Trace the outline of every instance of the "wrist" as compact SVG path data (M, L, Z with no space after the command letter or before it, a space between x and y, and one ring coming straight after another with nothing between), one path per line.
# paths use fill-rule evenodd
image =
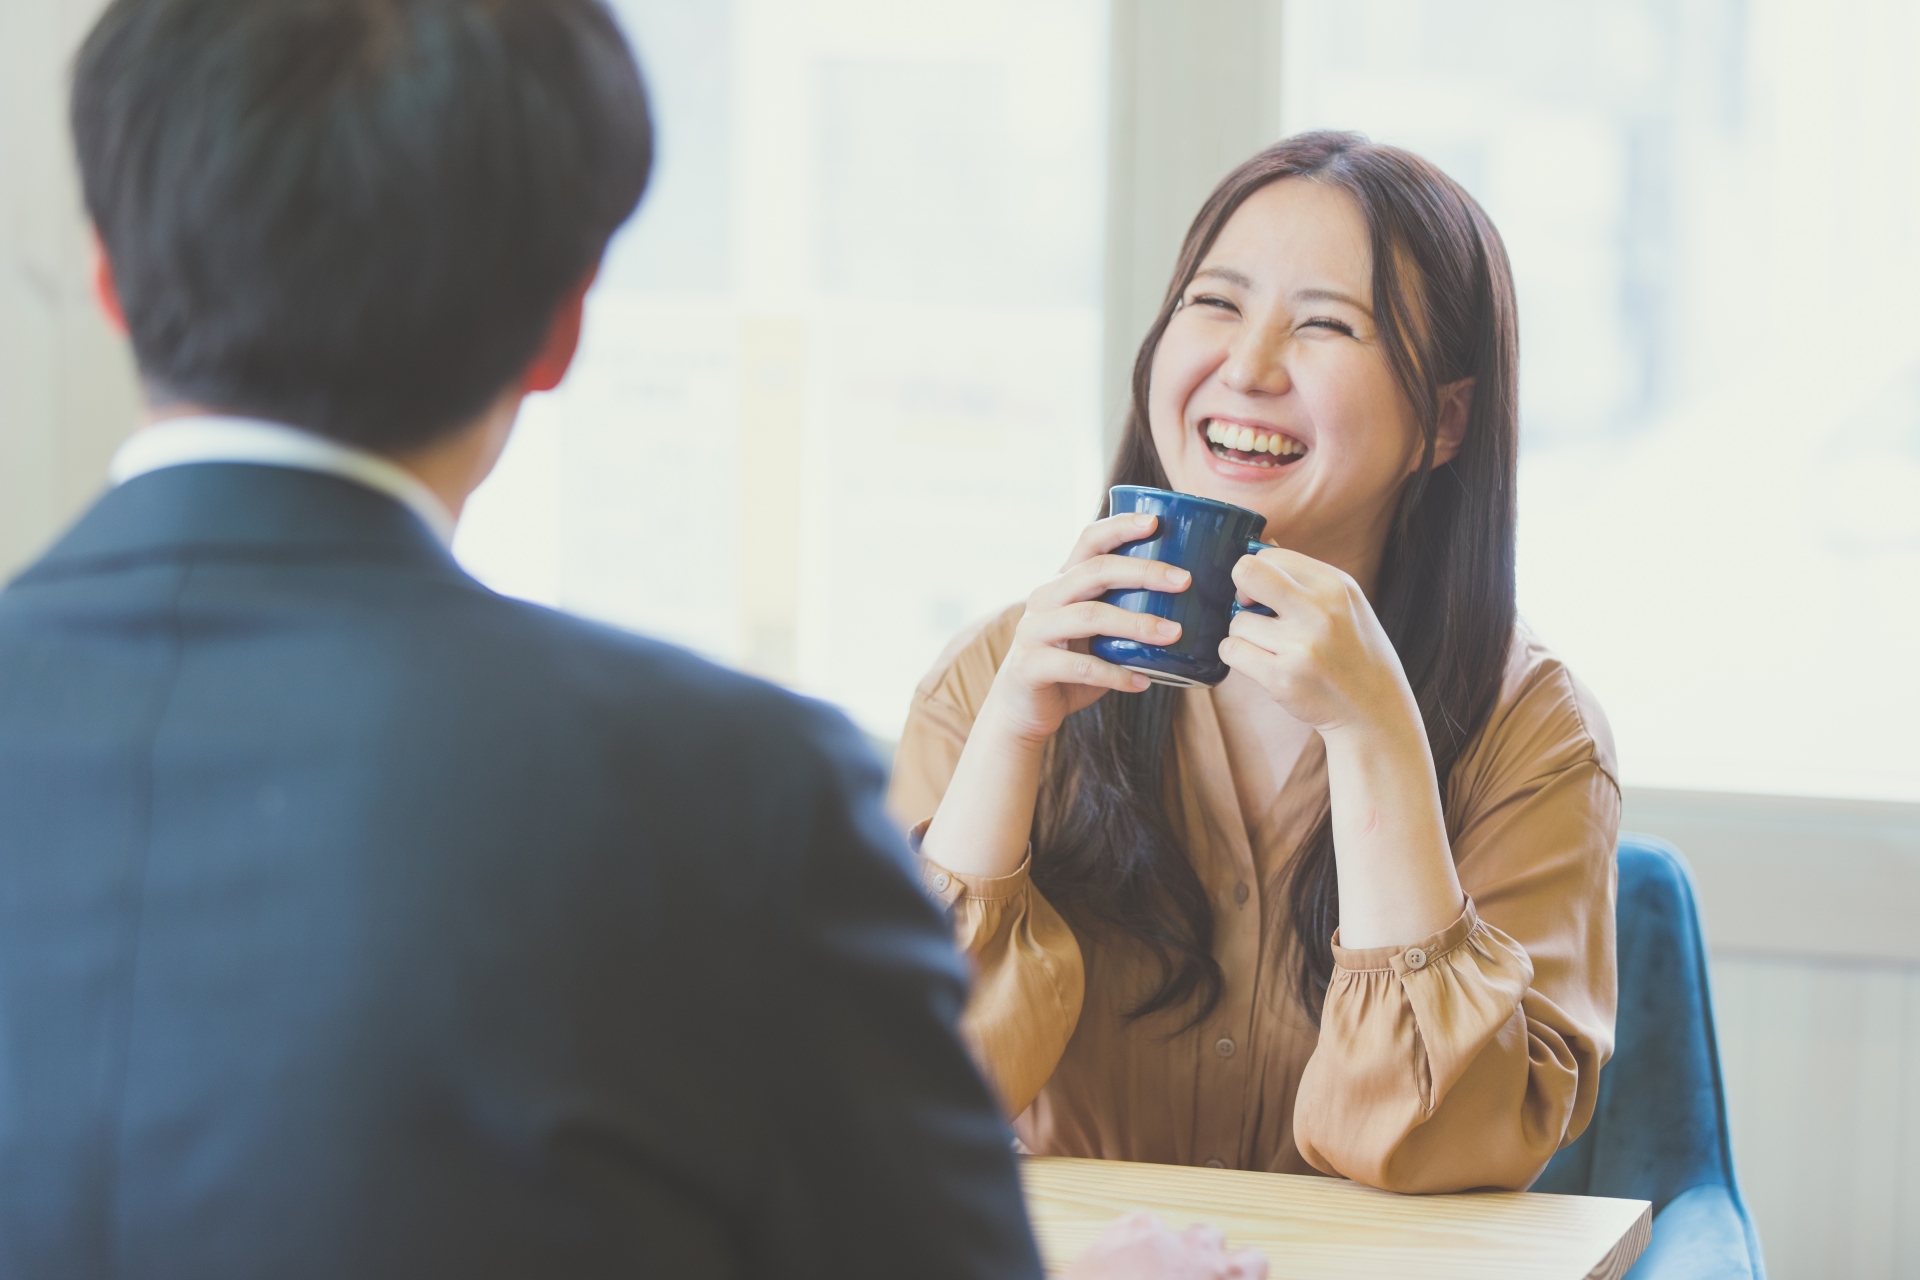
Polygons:
M1000 685L991 688L969 735L970 740L983 736L996 750L1016 755L1039 757L1058 727L1044 724L1010 706Z
M1344 722L1320 731L1329 753L1394 756L1414 748L1422 757L1428 756L1426 726L1410 689L1400 680L1397 688L1371 701L1367 711Z

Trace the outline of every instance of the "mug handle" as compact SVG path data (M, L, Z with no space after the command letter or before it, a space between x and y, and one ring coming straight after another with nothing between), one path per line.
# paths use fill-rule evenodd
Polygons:
M1266 606L1257 603L1250 606L1242 606L1236 598L1231 605L1230 618L1245 612L1268 617L1276 617L1275 612ZM1245 555L1257 555L1272 545L1255 540L1247 540Z

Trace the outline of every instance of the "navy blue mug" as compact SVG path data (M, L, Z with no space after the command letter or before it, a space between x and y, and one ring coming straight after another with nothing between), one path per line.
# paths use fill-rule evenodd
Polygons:
M1101 599L1121 608L1172 620L1182 625L1182 635L1173 645L1157 646L1130 639L1100 636L1091 641L1091 653L1108 662L1141 672L1155 683L1189 687L1218 685L1230 671L1217 652L1239 607L1231 572L1239 559L1267 547L1258 539L1267 520L1252 510L1206 498L1145 486L1117 486L1111 489L1109 516L1140 512L1158 517L1152 536L1120 547L1114 553L1169 563L1188 571L1192 578L1186 591L1174 593L1137 589L1107 592ZM1265 607L1252 606L1253 612L1270 613Z

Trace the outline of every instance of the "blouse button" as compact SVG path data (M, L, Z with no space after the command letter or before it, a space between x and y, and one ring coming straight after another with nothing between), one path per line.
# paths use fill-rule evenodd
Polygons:
M1215 1048L1218 1055L1224 1059L1232 1057L1236 1049L1235 1044L1231 1038L1223 1037L1216 1041Z
M935 888L940 891L946 890L950 883L950 876L943 872L936 875L934 879Z
M1415 947L1408 950L1405 954L1405 962L1411 970L1418 970L1425 966L1428 960L1428 955L1423 949Z
M1224 1161L1218 1158L1211 1158L1204 1162L1206 1167L1217 1169L1225 1169Z

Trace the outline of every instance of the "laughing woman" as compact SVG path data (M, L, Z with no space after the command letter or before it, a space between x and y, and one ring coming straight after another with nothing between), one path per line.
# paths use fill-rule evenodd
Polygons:
M918 829L927 887L948 903L977 975L965 1028L1025 1147L1035 1153L1332 1174L1403 1192L1524 1186L1589 1123L1614 1021L1613 857L1620 802L1607 723L1587 690L1515 620L1516 319L1511 277L1497 232L1462 188L1420 158L1346 134L1310 134L1280 143L1229 174L1192 223L1166 300L1135 361L1131 410L1111 481L1174 488L1261 512L1273 547L1236 565L1238 591L1278 615L1240 614L1220 651L1232 674L1216 688L1170 689L1091 656L1088 639L1104 634L1168 643L1156 620L1099 602L1109 589L1184 590L1186 577L1168 565L1112 554L1151 531L1151 517L1115 516L1088 526L1058 577L953 645L917 690L897 758L891 805Z

